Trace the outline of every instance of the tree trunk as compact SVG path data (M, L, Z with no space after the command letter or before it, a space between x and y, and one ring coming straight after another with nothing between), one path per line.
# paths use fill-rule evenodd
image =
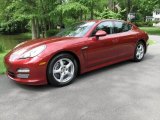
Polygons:
M49 18L48 25L48 30L51 30L52 29L51 20Z
M128 0L126 1L127 5L127 17L128 19L128 15L131 11L130 12L131 8L131 0Z
M80 19L82 22L83 18L83 10L81 8L80 15Z
M24 29L22 21L20 24L21 28L21 32L22 34L25 30Z
M93 20L94 18L94 2L92 0L91 9L91 15L90 19Z
M34 17L31 21L32 27L32 39L36 39L37 38L37 34L36 27L35 19Z
M42 37L45 38L46 36L47 29L46 20L44 18L42 21L43 28L42 31Z
M113 0L109 0L109 3L107 7L111 10L113 10Z
M115 5L116 7L116 2L113 2L113 11L116 12L116 10Z
M63 23L63 16L62 9L64 8L61 8L60 16L59 20L60 18L60 24L62 27ZM63 0L61 0L60 2L61 6L63 4Z
M131 7L131 0L127 0L128 8L128 13L130 13Z
M37 38L40 38L40 34L39 21L37 17L35 21L36 23L36 30Z

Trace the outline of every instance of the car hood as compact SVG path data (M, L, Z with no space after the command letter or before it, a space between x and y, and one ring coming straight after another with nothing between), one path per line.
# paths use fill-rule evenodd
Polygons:
M53 38L40 39L30 40L23 42L16 46L13 50L16 51L20 49L28 49L26 50L31 49L38 46L45 44L47 45L48 44L58 42L62 42L76 39L76 37L51 37Z
M12 56L13 58L13 55L15 59L16 58L18 57L27 51L31 50L33 48L37 47L41 45L45 45L43 44L48 45L46 44L61 42L61 43L64 42L71 40L73 40L77 38L75 37L54 37L50 38L42 39L29 40L21 43L16 46L13 50L9 52L7 56Z

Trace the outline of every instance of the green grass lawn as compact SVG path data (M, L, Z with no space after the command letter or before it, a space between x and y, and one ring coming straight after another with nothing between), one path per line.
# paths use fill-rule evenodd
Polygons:
M146 32L151 35L160 35L160 27L140 27L140 29L145 31Z
M6 69L3 62L4 57L8 52L9 51L4 51L6 52L0 53L0 74L4 74L6 71Z
M0 46L4 46L2 47L6 50L9 50L13 48L18 44L24 41L32 39L31 38L31 33L20 33L22 34L12 35L4 35L0 34Z
M18 44L26 40L32 39L31 38L31 33L21 33L23 34L13 35L4 35L0 34L0 74L4 74L6 70L3 62L4 56L9 52L8 50L12 49L14 47ZM6 52L1 52L4 51Z
M152 40L148 40L148 42L146 42L150 45L152 45L156 44L156 41Z

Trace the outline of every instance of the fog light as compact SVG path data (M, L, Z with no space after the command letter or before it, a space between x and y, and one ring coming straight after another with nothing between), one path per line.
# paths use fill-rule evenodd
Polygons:
M29 73L30 71L30 69L26 68L21 68L16 71L19 73Z
M25 79L29 78L29 74L17 74L17 78L20 78Z

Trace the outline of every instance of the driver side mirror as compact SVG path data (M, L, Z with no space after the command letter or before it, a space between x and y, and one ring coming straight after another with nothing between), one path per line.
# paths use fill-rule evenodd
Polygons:
M100 37L105 36L108 34L106 32L102 30L98 30L95 35L96 37Z

